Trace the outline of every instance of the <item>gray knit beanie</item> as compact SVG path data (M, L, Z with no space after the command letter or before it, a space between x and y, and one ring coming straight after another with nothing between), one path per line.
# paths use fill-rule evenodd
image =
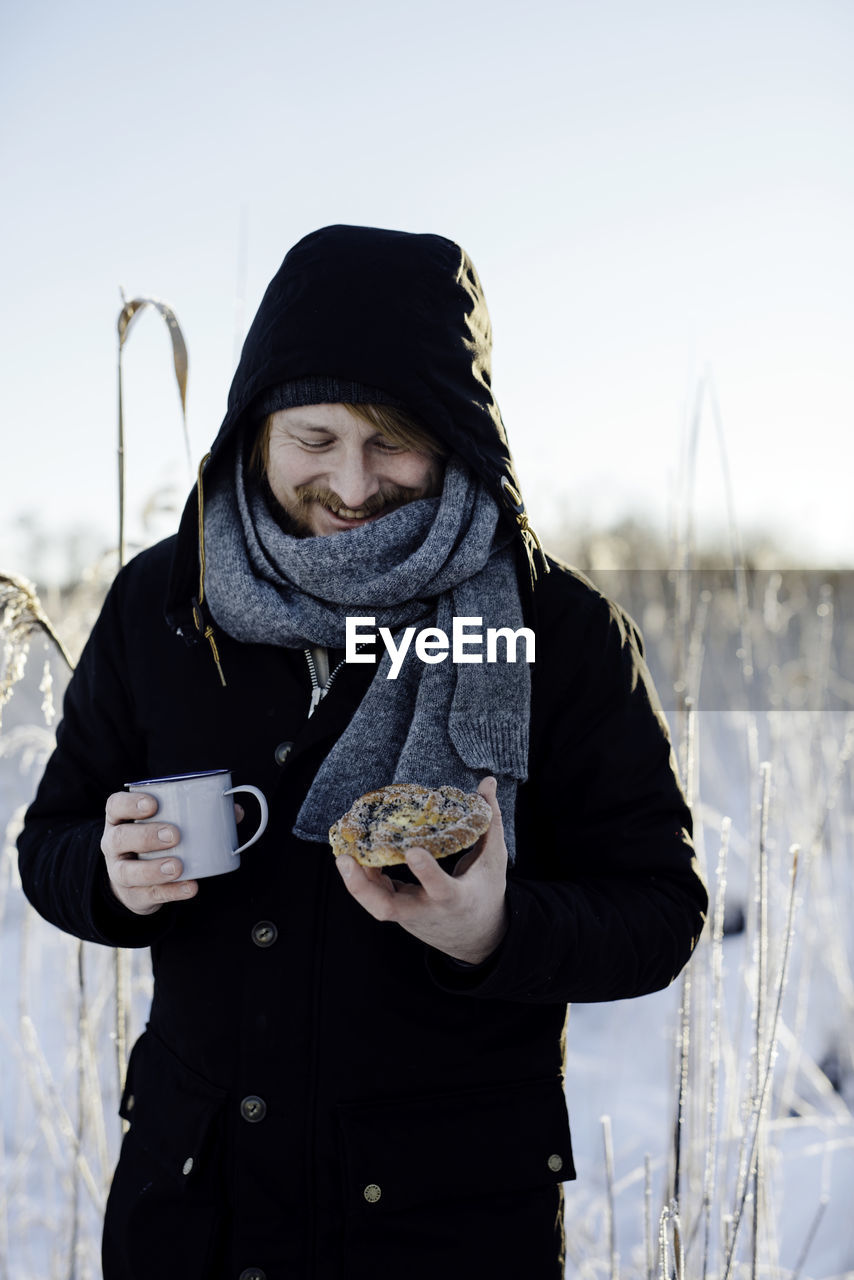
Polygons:
M313 375L285 382L267 390L259 399L255 407L256 417L263 417L277 411L299 406L327 403L380 404L400 408L404 407L400 401L380 389L369 387L359 383L321 375Z

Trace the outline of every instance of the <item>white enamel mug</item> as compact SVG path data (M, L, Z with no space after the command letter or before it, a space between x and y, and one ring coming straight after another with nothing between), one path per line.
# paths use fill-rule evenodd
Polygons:
M129 792L140 792L153 796L158 802L157 815L152 819L141 819L136 821L160 824L166 821L178 829L180 840L178 845L158 852L140 853L139 858L146 860L161 859L174 852L184 865L179 881L192 880L231 872L240 866L240 854L260 838L268 825L268 807L263 792L251 785L232 786L230 771L224 769L144 780L125 784ZM251 838L239 847L232 795L249 792L257 799L261 812L260 825Z

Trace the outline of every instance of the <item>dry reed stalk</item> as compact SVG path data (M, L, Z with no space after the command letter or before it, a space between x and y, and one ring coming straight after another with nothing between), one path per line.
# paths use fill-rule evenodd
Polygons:
M125 564L125 444L122 373L122 359L125 345L135 318L150 306L158 312L166 323L171 340L174 367L181 403L183 431L188 467L192 464L186 414L186 403L188 368L187 348L182 331L172 308L161 300L148 297L140 297L127 301L122 291L122 307L117 321L118 339L118 492L119 512L118 536L119 568Z
M740 1199L736 1200L731 1242L722 1279L728 1280L733 1266L739 1228L743 1215L751 1183L750 1175L753 1168L775 1060L778 1028L794 928L799 847L795 845L789 850L792 858L786 927L784 935L783 948L776 988L774 1007L767 1038L767 1054L758 1081L758 1087L745 1130L744 1158L741 1166L746 1172L740 1181L741 1187Z
M822 846L827 843L827 830L830 817L838 801L839 793L854 755L854 716L850 716L832 775L821 803L820 813L814 822L814 833L807 851L807 860L812 862ZM854 1012L854 977L847 955L842 947L833 946L830 953L834 963L835 975L839 991L850 1011ZM845 930L832 928L824 940L831 944L833 939L845 937Z
M662 1208L659 1220L659 1280L682 1280L685 1275L684 1255L682 1249L681 1226L678 1211L672 1202Z
M754 669L744 550L735 508L734 493L730 472L728 452L716 384L711 368L707 368L705 378L712 419L718 444L719 460L725 493L729 539L736 589L741 647L742 676L748 689L753 685Z
M160 314L166 324L170 334L174 367L181 403L183 432L188 466L191 470L191 454L186 415L186 403L188 368L187 348L183 333L171 306L161 300L148 297L139 297L128 301L122 292L122 307L117 321L118 341L118 366L117 371L118 393L118 550L119 569L125 564L125 444L122 369L122 359L125 345L135 318L150 306ZM114 968L115 996L115 1034L116 1066L120 1095L123 1091L128 1059L129 1033L130 962L124 950L116 947Z
M673 1149L673 1171L671 1197L673 1204L678 1207L680 1202L683 1149L686 1126L686 1119L692 1042L691 1034L692 979L689 969L684 969L680 979L681 987L676 1048L677 1066L677 1111L674 1126Z
M616 1241L616 1219L614 1185L614 1164L611 1117L605 1114L600 1119L603 1139L606 1185L606 1214L610 1270L610 1280L619 1280L619 1260Z
M658 1247L659 1280L670 1280L668 1237L666 1227L667 1218L669 1211L666 1205L661 1212L659 1220Z
M675 618L675 668L677 672L688 671L689 663L685 656L684 635L690 613L690 595L687 579L695 547L694 512L694 492L696 483L698 450L705 415L703 410L708 405L718 449L718 459L725 495L730 554L737 600L741 643L739 651L742 679L748 689L752 686L754 671L744 550L737 518L724 428L713 371L708 365L697 383L689 424L683 434L683 445L678 486L681 500L681 513L677 503L675 549L678 572Z
M713 911L711 945L712 954L711 977L712 983L711 1018L709 1030L709 1053L710 1069L706 1135L706 1156L703 1180L703 1233L702 1280L706 1280L710 1266L712 1206L715 1200L718 1150L719 1106L719 1071L721 1048L721 1011L723 999L723 933L727 879L726 874L731 820L725 817L721 825L721 842L716 873L716 893Z
M107 1190L112 1172L109 1157L105 1121L105 1109L97 1065L97 1057L93 1035L92 1002L87 998L81 998L78 1019L78 1050L80 1057L80 1075L84 1083L83 1092L83 1101L89 1115L94 1145L98 1158L101 1185ZM80 988L84 997L88 996L88 986L84 980ZM85 962L85 947L81 946L80 961Z
M672 1199L678 1209L680 1201L683 1143L683 1137L685 1130L688 1095L692 1009L692 977L690 968L685 968L680 978L681 992L677 1041L677 1102L676 1117L674 1121ZM684 760L685 784L688 797L692 797L695 781L696 721L696 703L692 696L685 699L686 723Z
M825 1194L821 1199L810 1225L805 1239L789 1280L799 1280L801 1273L825 1212L829 1203L829 1197Z
M0 1112L0 1280L8 1280L9 1273L5 1262L10 1253L9 1204L7 1165L6 1155L7 1147L7 1139L2 1114ZM0 1096L8 1096L5 1079L0 1076Z
M755 1057L754 1098L759 1094L761 1065L765 1058L766 1015L765 1004L765 991L768 956L769 922L768 917L768 856L767 841L770 800L771 764L766 761L761 767L761 791L757 899L758 917L755 1016ZM760 1222L761 1187L763 1182L763 1152L761 1144L757 1144L752 1171L752 1229L751 1280L757 1280ZM757 1120L757 1131L761 1123L761 1113Z
M708 589L700 590L687 647L684 682L686 694L692 698L696 707L700 697L703 664L705 656L705 644L704 639L708 625L709 610L713 595Z
M124 1090L129 1052L130 987L129 974L130 958L122 948L116 948L114 956L114 993L115 1063L120 1098ZM120 1118L119 1125L121 1134L126 1132L128 1125Z
M78 939L75 946L75 951L78 1003L78 1016L77 1093L76 1140L79 1151L83 1147L86 1125L86 1092L87 1084L83 1046L86 1029L86 997L83 942ZM75 1178L72 1211L72 1222L71 1241L69 1251L69 1267L68 1280L75 1280L76 1262L80 1239L80 1195L79 1180Z
M21 1045L25 1055L33 1064L35 1072L32 1076L33 1090L40 1121L45 1123L67 1149L98 1213L102 1215L105 1207L105 1198L94 1177L87 1159L82 1151L76 1129L61 1099L49 1065L41 1048L34 1023L29 1016L25 1016L20 1023Z
M644 1238L646 1269L646 1280L655 1280L654 1270L655 1262L652 1232L652 1191L651 1158L647 1153L644 1159Z
M23 676L32 638L38 631L51 641L71 672L74 665L66 649L43 610L34 586L27 579L0 572L0 634L3 640L3 658L0 670L0 717L16 686ZM41 683L47 687L44 676Z

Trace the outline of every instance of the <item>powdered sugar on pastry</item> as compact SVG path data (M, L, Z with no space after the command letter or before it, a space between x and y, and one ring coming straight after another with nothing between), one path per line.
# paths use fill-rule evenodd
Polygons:
M329 838L335 856L346 853L365 866L386 866L405 862L405 851L413 846L423 847L439 859L470 847L488 829L491 819L491 809L487 801L477 793L465 793L450 785L433 789L410 783L395 783L361 796L330 829Z

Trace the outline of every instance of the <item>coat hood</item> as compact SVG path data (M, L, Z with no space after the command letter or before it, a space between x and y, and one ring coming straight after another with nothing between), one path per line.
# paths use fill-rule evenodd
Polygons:
M205 474L206 483L228 455L240 422L252 419L264 394L280 383L308 376L326 376L381 389L405 405L449 450L458 454L487 485L506 523L518 533L533 575L535 535L529 528L502 418L491 388L491 327L483 291L472 261L459 245L441 236L335 224L307 235L290 250L266 291L247 336L229 394L227 411L210 453ZM190 496L181 521L167 612L174 625L180 626L188 603L199 595L199 485Z

